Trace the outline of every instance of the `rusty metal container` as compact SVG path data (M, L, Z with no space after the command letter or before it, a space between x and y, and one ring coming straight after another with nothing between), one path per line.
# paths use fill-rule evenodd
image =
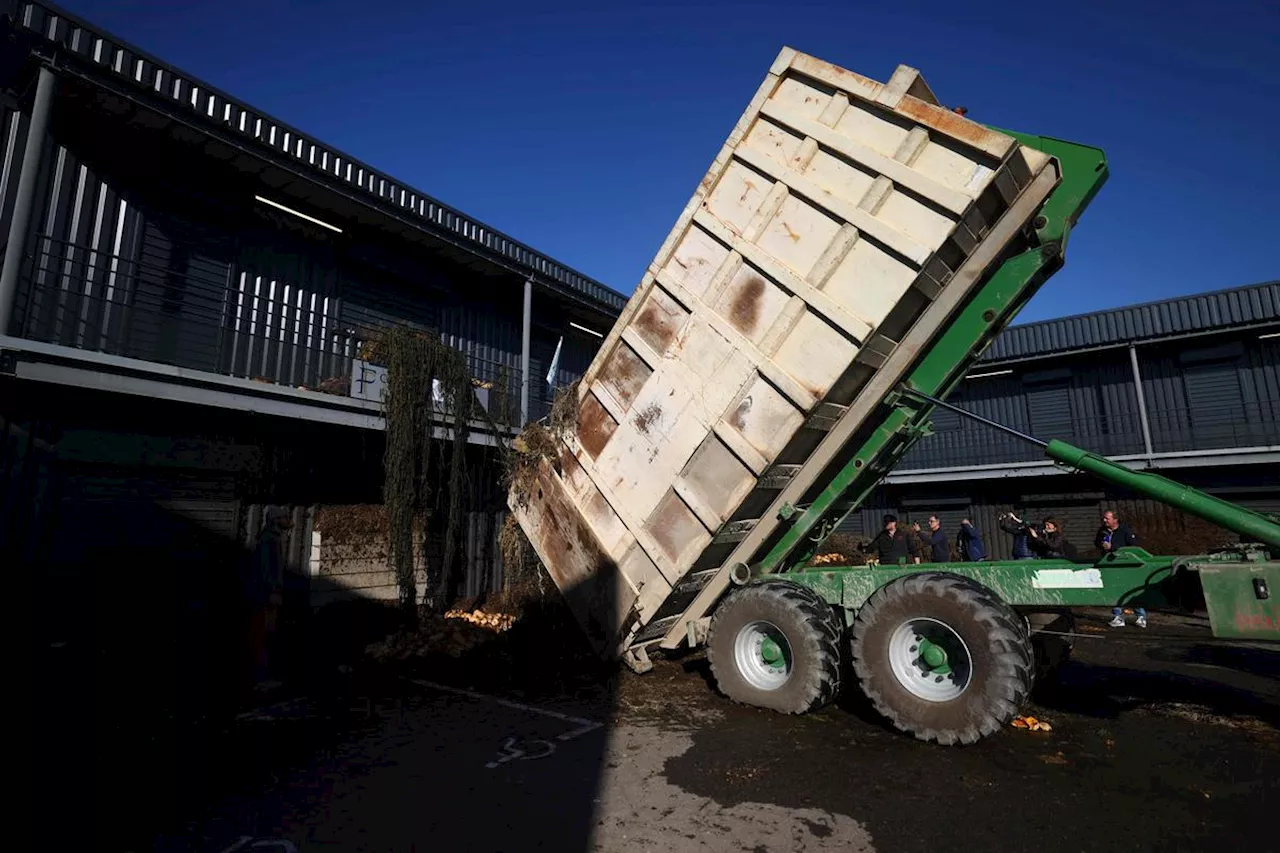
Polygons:
M681 608L726 567L744 559L740 542L762 540L777 521L780 493L793 481L815 482L832 455L828 434L849 435L883 398L886 378L894 380L909 367L910 351L928 343L1052 189L1047 156L940 106L916 70L901 65L885 85L804 54L784 48L673 228L579 386L577 428L558 438L558 457L543 464L533 490L511 497L512 510L601 654L617 654L679 629Z

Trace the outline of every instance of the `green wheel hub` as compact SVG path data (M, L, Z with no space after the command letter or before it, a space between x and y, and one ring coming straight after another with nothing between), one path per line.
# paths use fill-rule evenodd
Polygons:
M760 656L764 662L776 668L781 668L785 667L784 653L777 641L771 637L765 637L761 643L760 650Z
M742 626L734 640L734 657L736 669L742 678L753 687L760 690L775 690L780 688L790 679L793 663L793 653L785 633L776 625L765 620L756 620Z
M936 619L922 616L904 621L890 635L887 652L891 670L901 686L920 699L932 702L948 702L956 699L965 692L972 677L973 658L963 640L954 628Z
M924 638L918 643L918 653L923 664L929 671L942 675L950 674L951 670L946 649L941 645Z

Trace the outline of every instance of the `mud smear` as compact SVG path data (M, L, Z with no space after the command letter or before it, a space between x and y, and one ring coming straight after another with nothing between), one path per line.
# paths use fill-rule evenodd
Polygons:
M723 723L694 730L690 750L666 762L667 780L688 791L726 805L759 802L849 816L868 829L875 848L883 853L1036 849L1040 853L1149 849L1205 850L1274 848L1274 832L1265 821L1280 755L1274 715L1280 707L1280 687L1263 673L1243 676L1249 684L1229 685L1172 671L1151 672L1142 647L1110 648L1097 642L1063 670L1060 689L1032 712L1054 721L1053 734L1034 734L1012 730L969 748L944 748L922 744L887 730L854 697L809 717L785 717L720 701ZM1212 716L1234 722L1206 725ZM1192 707L1168 700L1174 694Z

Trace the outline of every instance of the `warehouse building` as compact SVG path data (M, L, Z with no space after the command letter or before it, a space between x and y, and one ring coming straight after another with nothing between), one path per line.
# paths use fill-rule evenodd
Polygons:
M999 336L948 402L1040 439L1061 439L1140 469L1152 470L1254 509L1280 513L1280 282L1268 283L1016 326ZM858 536L873 536L887 511L923 524L935 512L949 533L968 517L984 535L992 557L1009 558L1012 539L997 532L997 517L1008 510L1033 521L1052 516L1064 524L1069 541L1088 554L1104 508L1114 508L1139 530L1142 543L1157 553L1197 552L1211 546L1220 533L1154 502L1136 499L1088 477L1066 473L1045 459L1037 447L951 412L937 411L932 435L922 439L890 474L872 502L846 519L840 530Z

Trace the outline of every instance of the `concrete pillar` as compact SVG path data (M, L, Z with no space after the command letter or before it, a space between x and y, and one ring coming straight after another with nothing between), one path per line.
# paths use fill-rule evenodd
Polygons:
M530 418L531 360L531 322L532 300L532 278L527 278L524 284L523 299L522 351L521 398L521 427L528 423Z
M7 335L10 331L20 272L27 248L26 243L35 201L35 195L53 95L58 81L49 67L42 66L39 72L32 113L27 135L3 261L0 271L0 335Z

